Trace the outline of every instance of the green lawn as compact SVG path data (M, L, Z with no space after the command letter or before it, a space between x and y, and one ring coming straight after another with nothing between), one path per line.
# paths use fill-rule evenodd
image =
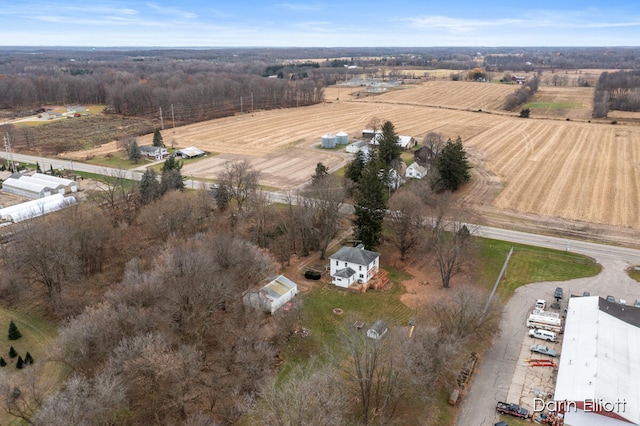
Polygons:
M544 281L562 281L577 278L593 276L599 273L602 268L594 260L578 254L562 251L529 246L489 239L476 238L475 241L479 251L480 262L484 265L482 266L479 279L488 290L493 287L510 249L515 248L502 281L497 289L501 296L508 298L517 287L528 283Z
M580 103L557 102L553 103L535 102L530 103L526 103L523 108L538 109L578 109L583 108L583 105Z
M0 354L8 363L1 371L8 375L10 380L20 382L20 376L24 374L24 370L19 370L15 367L18 357L11 359L8 354L11 345L24 360L27 351L31 354L36 364L44 365L44 376L40 380L50 383L57 382L61 379L63 371L59 364L44 362L51 353L51 344L57 333L55 325L43 319L36 316L24 314L6 309L0 308ZM8 341L8 329L11 319L15 323L22 336L19 340ZM19 424L24 424L0 410L0 424L4 425Z
M640 271L640 266L631 266L627 271L628 275L633 279L639 282L640 282ZM638 268L639 268L639 269L635 269Z

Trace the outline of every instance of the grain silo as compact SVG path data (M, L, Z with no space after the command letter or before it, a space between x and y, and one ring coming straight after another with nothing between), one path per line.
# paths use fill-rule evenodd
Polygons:
M336 136L330 133L328 133L322 136L321 148L335 148L336 146Z
M347 145L348 143L348 135L346 132L342 131L336 134L337 142L338 145Z

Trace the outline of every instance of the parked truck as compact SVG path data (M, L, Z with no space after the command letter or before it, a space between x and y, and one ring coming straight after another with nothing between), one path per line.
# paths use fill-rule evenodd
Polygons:
M507 403L498 401L496 405L496 410L500 413L507 414L516 417L525 419L529 418L529 411L526 409L516 404L512 403Z
M551 331L558 333L560 333L562 329L562 320L558 313L546 311L535 309L528 317L526 322L527 328L534 328Z

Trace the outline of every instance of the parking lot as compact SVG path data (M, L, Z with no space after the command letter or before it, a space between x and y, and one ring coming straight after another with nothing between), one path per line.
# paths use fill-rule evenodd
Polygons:
M534 344L545 344L556 350L562 357L561 340L553 344L529 337L525 319L531 312L537 299L543 298L552 303L555 287L563 287L564 296L558 312L562 314L567 305L570 295L582 296L585 291L604 298L608 295L624 299L630 304L640 297L640 284L629 277L625 271L629 264L621 260L599 259L604 269L597 276L561 282L547 282L531 284L519 287L505 306L500 326L502 330L491 347L483 354L470 387L463 400L456 424L460 426L474 425L491 426L500 419L495 409L496 401L520 404L531 411L537 393L547 397L555 391L556 370L551 367L532 367L523 360L533 358L529 347ZM534 358L551 358L543 355Z

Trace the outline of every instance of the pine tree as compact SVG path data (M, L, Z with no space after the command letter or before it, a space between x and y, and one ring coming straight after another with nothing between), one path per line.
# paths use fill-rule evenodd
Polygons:
M355 238L361 241L367 250L373 250L379 243L382 232L386 206L388 189L385 184L383 177L385 173L381 171L381 166L374 154L366 165L361 176L356 196L355 213L355 218L353 222Z
M15 358L17 356L17 352L15 350L13 346L11 346L9 352L10 359L11 358Z
M7 364L3 357L0 357L0 367L5 367Z
M128 151L128 158L136 164L140 161L142 155L141 152L140 148L135 140L131 143L131 144Z
M22 337L20 332L12 319L9 325L8 336L8 340L17 340L21 338Z
M461 138L459 136L455 142L450 140L446 144L441 151L436 164L436 168L439 175L432 186L434 190L441 192L447 190L456 191L463 184L471 178L470 172L471 166L468 162Z
M390 170L400 157L402 147L398 144L399 138L395 131L394 125L390 121L386 121L382 127L382 133L378 136L376 138L378 142L378 157L384 169Z
M355 183L358 183L363 171L366 164L366 159L364 154L362 151L358 151L355 156L355 157L347 166L345 172L345 176L351 180Z
M27 352L24 360L24 364L26 365L30 365L34 363L34 359L33 358L29 352Z
M16 368L18 369L22 369L24 366L24 362L21 356L18 356L18 359L16 364Z
M149 204L159 198L161 194L160 183L158 180L157 172L153 168L149 168L142 175L139 187L139 196L140 200L143 205Z
M320 163L317 163L314 175L312 175L312 185L314 185L318 183L324 179L329 173L328 174L328 169L322 162L318 162Z
M159 129L154 130L153 141L152 143L154 147L163 147L165 146L163 140L163 138Z

